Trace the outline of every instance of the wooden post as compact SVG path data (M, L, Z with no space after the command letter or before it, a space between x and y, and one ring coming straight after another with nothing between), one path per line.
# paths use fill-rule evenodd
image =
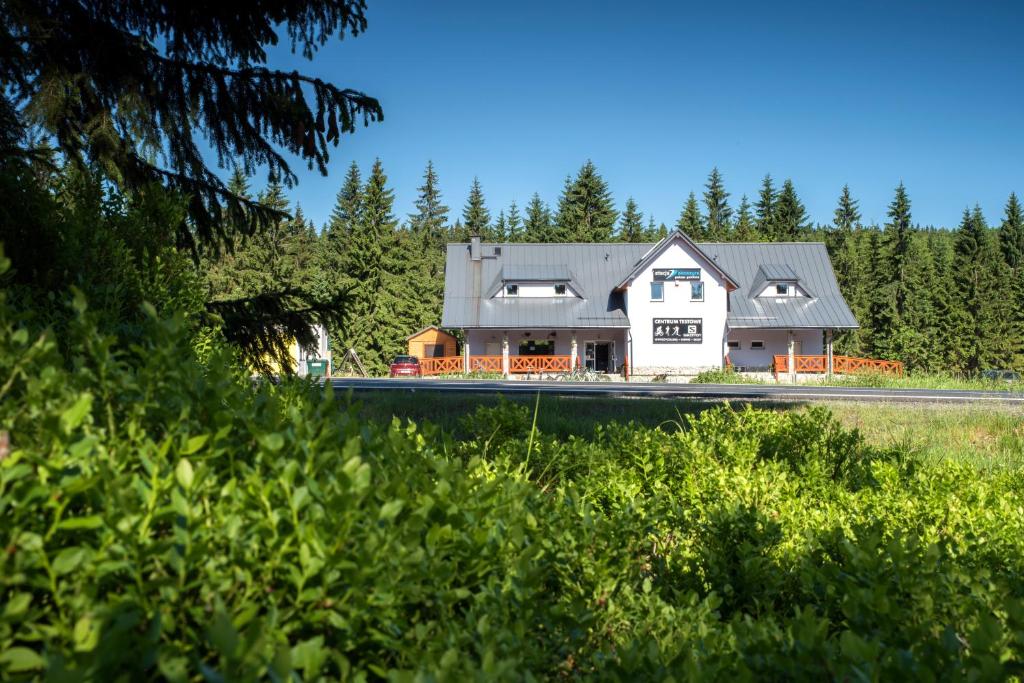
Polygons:
M509 348L508 332L507 331L503 333L502 346L502 371L506 379L509 377L510 371Z
M833 329L826 329L826 345L827 367L827 375L830 380L833 376L834 366L833 343Z
M578 358L578 350L576 333L577 332L573 331L571 336L570 351L570 363L571 367L570 370L575 370L577 364Z
M787 350L788 356L788 370L791 376L791 382L796 384L795 351L794 334L792 330L788 330L788 346Z

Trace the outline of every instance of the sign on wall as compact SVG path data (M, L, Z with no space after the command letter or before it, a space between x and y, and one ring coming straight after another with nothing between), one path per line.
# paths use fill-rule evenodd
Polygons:
M658 268L652 270L654 281L674 281L701 280L701 272L700 268Z
M702 343L702 318L653 318L653 343L685 343L698 344Z

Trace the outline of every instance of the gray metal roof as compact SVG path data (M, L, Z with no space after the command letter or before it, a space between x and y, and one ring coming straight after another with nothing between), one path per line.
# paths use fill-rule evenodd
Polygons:
M820 328L849 329L860 327L841 294L824 243L701 243L702 250L737 278L742 288L731 293L728 321L731 328ZM758 277L767 264L772 274L785 273L786 277L776 279L797 280L810 297L756 297L763 288L763 280L758 290ZM771 264L784 267L770 269Z
M651 244L501 244L501 256L472 261L468 243L448 244L442 326L450 328L576 328L629 327L622 293L613 291L616 286L650 248ZM525 268L524 272L555 272L560 269L568 271L573 288L583 293L584 299L570 296L539 299L494 297L488 294L496 282L501 282L505 274Z
M634 270L655 245L624 243L590 244L501 244L501 256L471 260L469 243L448 244L442 326L449 328L629 328L622 293L614 291ZM859 326L841 295L824 245L820 243L699 243L697 247L737 284L738 289L731 293L730 328L854 328ZM567 274L572 285L584 294L584 298L558 297L536 299L493 297L494 284L513 279L510 274L524 274L524 280L559 280L552 273ZM757 298L753 288L765 265L771 273L789 272L813 297Z
M501 270L503 280L524 282L529 281L567 281L572 279L571 271L563 264L514 264L510 263L503 266Z

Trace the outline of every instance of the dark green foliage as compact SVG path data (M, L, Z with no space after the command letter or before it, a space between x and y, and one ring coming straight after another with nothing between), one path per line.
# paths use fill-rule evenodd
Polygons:
M634 199L631 196L626 203L625 209L621 216L618 232L618 240L625 242L637 243L647 241L651 238L644 226L643 221L643 213L639 209Z
M1008 334L1012 329L1012 306L1014 302L1010 293L1009 269L1001 260L996 237L988 227L978 206L972 211L965 210L956 238L954 265L960 306L954 319L960 343L959 351L962 355L962 364L967 371L977 371L992 367L1005 367L1012 361L1013 341Z
M695 194L691 192L676 224L676 229L681 231L693 240L698 241L704 241L707 237L704 220L700 213L700 211Z
M575 178L571 180L567 178L565 187L559 201L559 207L555 222L559 232L560 241L585 243L610 241L613 235L618 214L615 209L610 191L592 161L588 160L580 169Z
M217 174L207 166L197 134L211 145L220 163L236 162L249 174L265 166L271 177L291 186L297 179L281 151L294 155L326 174L328 147L359 123L380 120L383 112L375 98L298 73L267 68L267 48L284 36L308 59L333 36L356 35L367 28L363 0L303 1L211 5L196 13L177 3L66 2L59 0L9 0L0 14L0 78L6 86L0 108L7 113L23 108L26 117L2 116L3 139L22 139L26 126L41 125L69 162L102 170L105 178L127 191L142 191L156 183L189 200L177 221L164 226L178 246L194 251L232 244L236 233L253 234L284 218L281 214L231 193Z
M1024 664L1024 531L1018 471L981 471L965 465L917 462L907 451L874 449L821 409L796 414L720 407L660 429L610 423L587 439L531 433L532 412L509 404L483 409L466 424L470 437L456 442L428 425L367 422L304 382L251 389L224 356L200 364L186 342L181 319L146 318L137 346L121 351L97 332L81 299L72 326L77 370L68 370L49 337L28 332L0 300L0 432L6 434L0 467L0 673L5 679L118 680L369 680L545 680L550 679L675 680L1007 680Z
M732 210L728 204L729 193L725 191L723 181L720 173L716 167L710 172L703 196L706 212L706 233L704 239L711 241L725 241L731 237L732 225Z
M761 188L759 192L758 200L755 205L755 226L759 234L769 240L773 239L776 233L775 226L775 220L777 192L770 174L766 174L763 179Z
M550 210L537 193L534 193L528 205L524 225L524 241L534 243L544 243L557 241L557 233Z
M478 178L474 178L467 201L463 209L462 226L467 236L479 236L486 240L491 239L491 221L490 214L486 206L482 189Z
M513 199L509 209L507 220L507 239L511 242L521 242L524 240L525 228L523 221L516 203Z
M999 243L1005 261L1010 268L1019 271L1024 265L1024 212L1015 193L1010 193L1005 209L1005 216L999 228Z
M794 185L790 179L786 179L774 203L773 222L770 233L774 241L796 241L802 238L804 234L809 228L809 223L805 208L796 193Z
M759 240L753 217L751 213L751 207L747 197L744 193L741 198L740 204L738 208L736 221L733 236L736 242L751 242Z

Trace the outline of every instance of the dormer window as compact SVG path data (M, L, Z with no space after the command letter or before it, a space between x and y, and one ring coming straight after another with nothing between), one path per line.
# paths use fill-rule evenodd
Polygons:
M505 295L508 297L514 297L518 296L519 292L519 288L518 284L506 284L505 289Z
M565 296L567 291L566 284L554 284L554 291L556 296Z
M776 294L780 296L788 296L789 292L789 285L786 283L777 283L776 286Z

